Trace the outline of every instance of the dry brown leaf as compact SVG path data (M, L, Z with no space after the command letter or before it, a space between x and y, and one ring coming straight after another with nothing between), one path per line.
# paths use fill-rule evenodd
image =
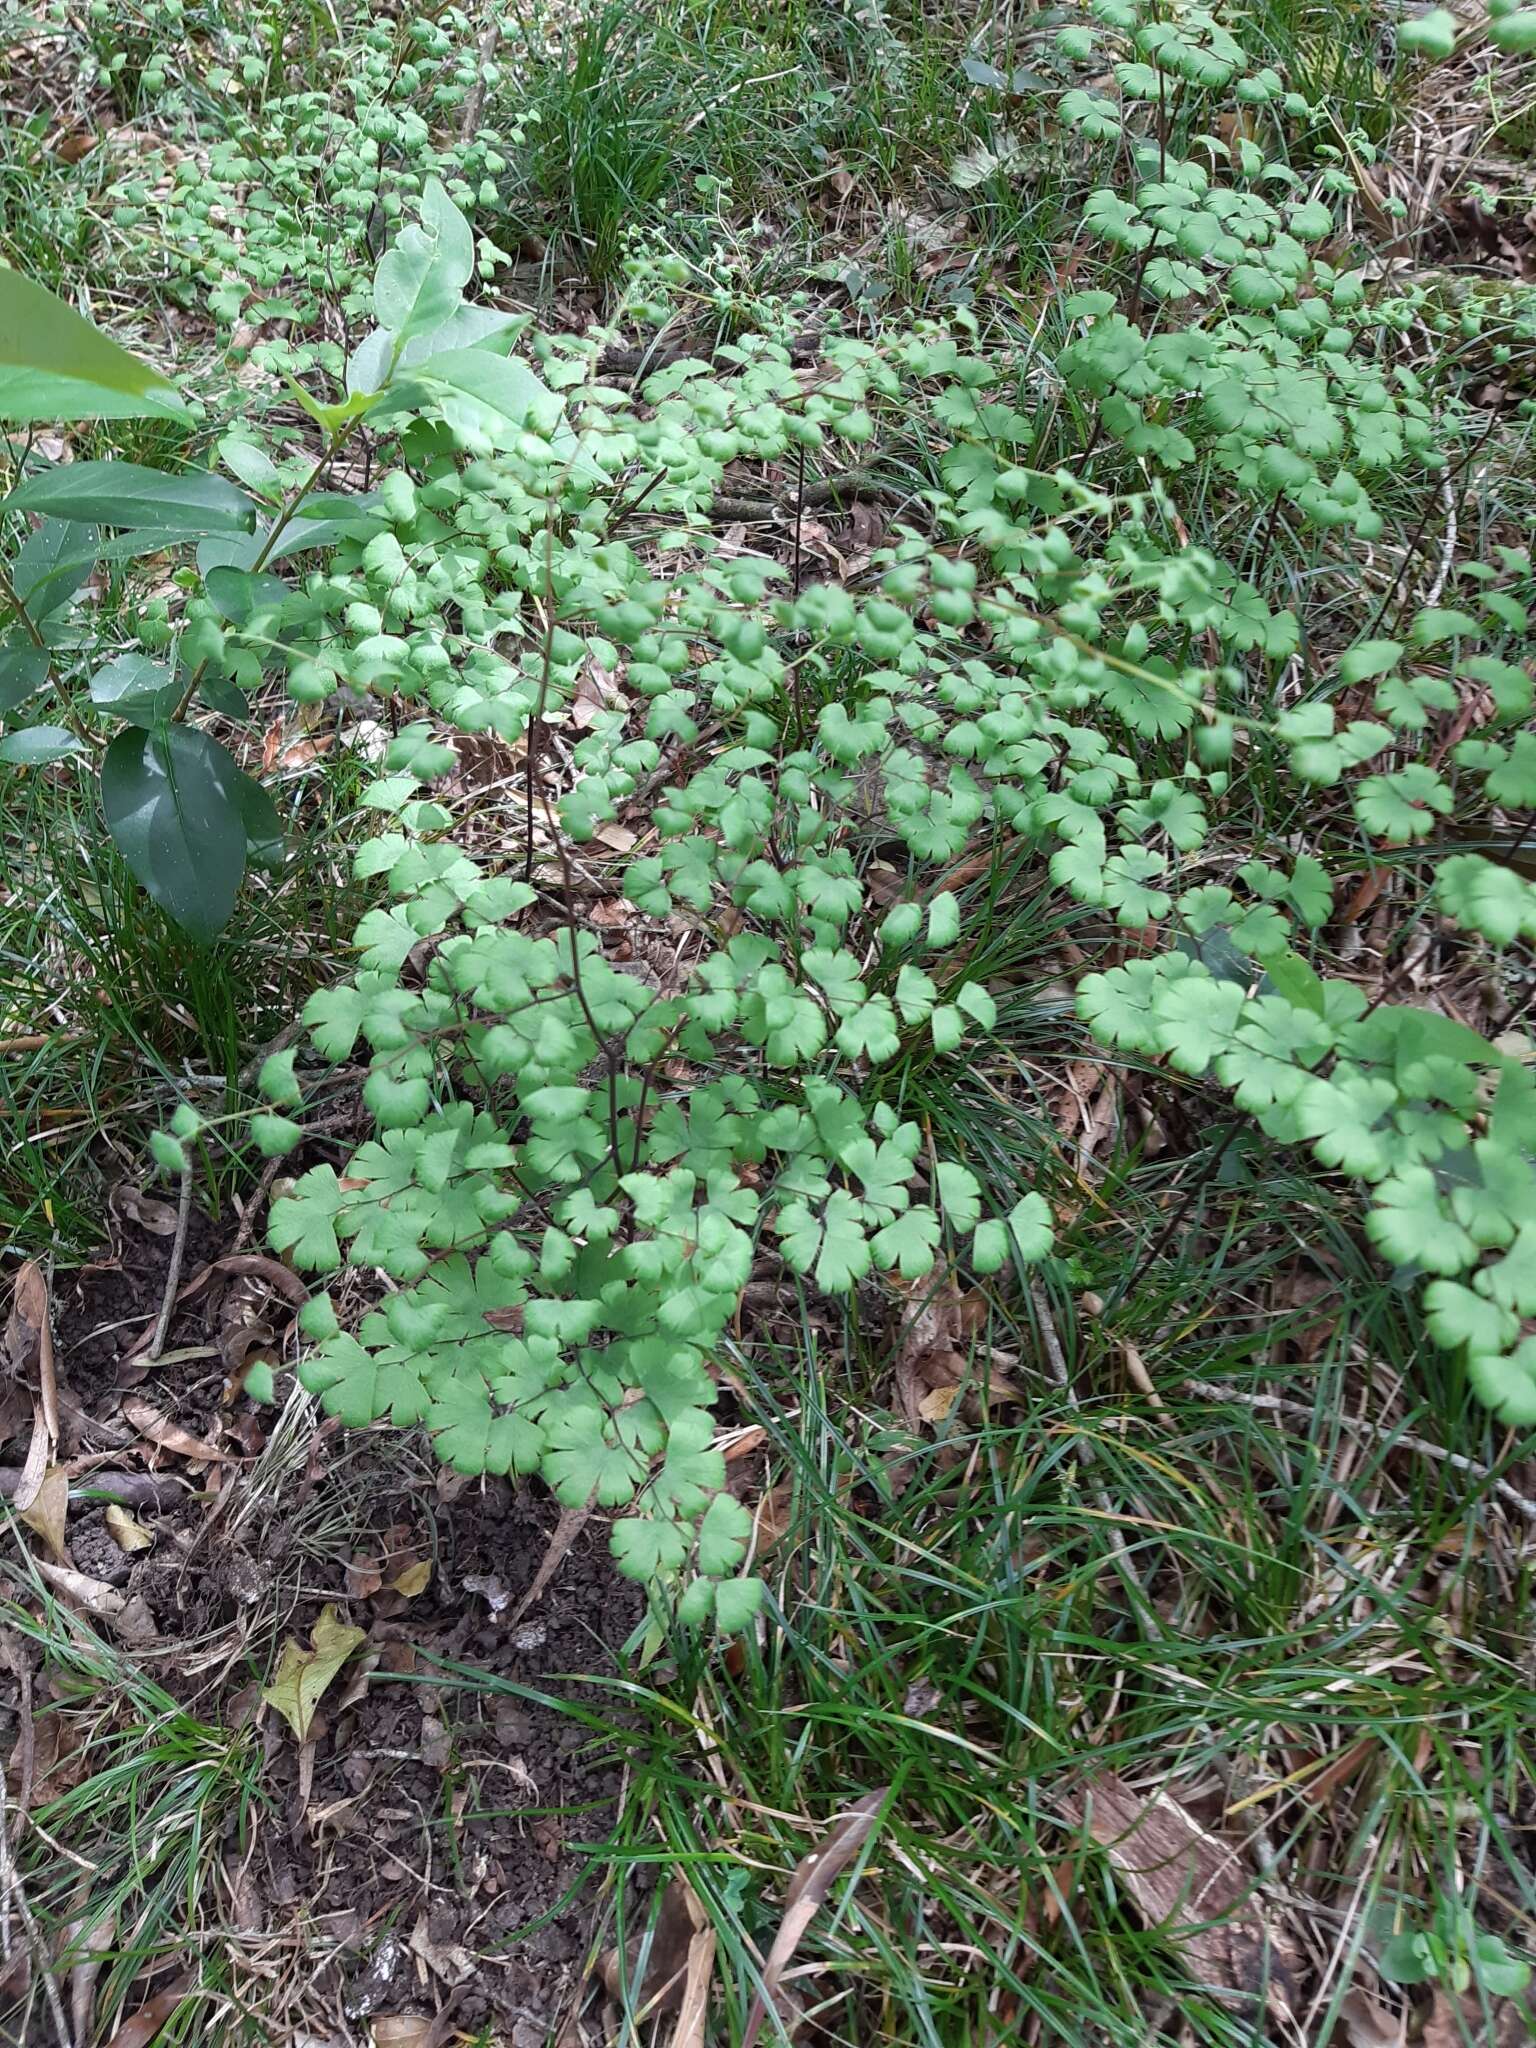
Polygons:
M979 1303L963 1294L951 1273L936 1286L930 1277L914 1285L906 1295L908 1306L899 1332L894 1363L898 1403L911 1428L944 1423L962 1395L977 1411L1004 1402L1022 1403L1024 1394L1005 1368L1015 1362L1012 1355L993 1348L981 1352L974 1344Z
M1270 2011L1282 2018L1290 2013L1297 1955L1287 1933L1265 1919L1254 1897L1251 1875L1231 1844L1202 1827L1167 1792L1139 1793L1111 1772L1096 1775L1083 1791L1062 1796L1062 1810L1104 1849L1145 1921L1175 1944L1191 1976L1207 1989L1266 1995Z
M17 1513L24 1513L36 1499L49 1469L52 1448L40 1401L33 1401L33 1424L27 1455L10 1496Z
M707 1922L701 1906L690 1890L690 1911L695 1923L695 1930L689 1942L685 1979L677 2024L670 2048L706 2048L706 2031L716 1949L716 1932Z
M344 1577L345 1590L348 1600L359 1600L369 1598L383 1589L383 1575L377 1560L362 1556L354 1556L345 1568Z
M84 2043L90 2038L95 1989L105 1951L111 1948L116 1937L116 1914L110 1907L92 1922L82 1919L74 1920L65 1931L62 1947L80 1957L70 1971L70 2017L76 2042Z
M185 1994L185 1979L176 1985L158 1994L122 2025L107 2044L107 2048L148 2048L183 2001Z
M1442 1989L1436 1987L1433 1993L1431 2008L1425 2017L1419 2037L1420 2048L1466 2048L1467 2040L1476 2040L1483 2036L1483 2029L1478 2025L1470 2035L1457 2005Z
M473 1957L462 1945L450 1942L439 1942L431 1936L425 1914L418 1919L409 1939L409 1949L431 1973L450 1986L457 1986L468 1981L475 1973L476 1967Z
M821 1844L801 1860L791 1880L786 1897L784 1916L763 1968L762 1985L750 2011L741 2048L754 2048L771 2004L785 2018L778 1998L783 1974L839 1873L855 1858L875 1829L890 1787L882 1787L861 1797L835 1821Z
M69 1499L69 1478L61 1466L50 1467L27 1506L21 1507L17 1498L16 1509L21 1520L43 1538L56 1561L67 1566L71 1564L66 1542L66 1528Z
M218 1349L228 1370L236 1384L240 1384L246 1371L257 1362L251 1355L259 1347L266 1347L266 1362L276 1371L279 1362L273 1347L276 1333L270 1324L260 1319L253 1320L220 1329L218 1337Z
M199 1438L164 1416L148 1401L135 1397L122 1402L122 1412L125 1420L144 1437L161 1448L200 1463L232 1462L230 1454Z
M1478 1990L1470 1988L1458 2002L1437 1986L1417 2036L1417 2048L1467 2048L1467 2043L1478 2043L1480 2048L1529 2048L1531 2037L1530 2011L1524 1998L1497 1998L1492 2001L1491 2017Z
M1340 2005L1339 2017L1349 2048L1403 2048L1406 2036L1406 2011L1395 2014L1380 2004L1358 1985L1347 1992Z
M178 1218L177 1205L148 1196L139 1187L124 1183L114 1188L109 1195L109 1207L149 1233L167 1238L175 1234Z
M622 2005L627 1994L633 2014L681 2010L684 1999L690 1949L703 1914L685 1878L674 1876L663 1893L646 1952L646 1932L631 1936L623 1956L617 1948L607 1952L600 1962L600 1975L610 1995ZM636 1983L642 1952L646 1954L643 1979Z
M105 1509L104 1522L113 1539L124 1552L131 1554L152 1548L155 1540L153 1534L142 1526L126 1508L114 1503Z
M60 1437L48 1284L43 1270L36 1260L27 1260L17 1272L3 1343L5 1367L11 1377L23 1381L37 1392L49 1437L55 1445Z
M18 1271L13 1290L11 1306L3 1340L6 1363L12 1373L27 1374L34 1369L48 1315L48 1291L42 1270L36 1261L27 1260Z
M426 2048L436 2022L425 2016L401 2015L397 2016L379 2016L373 2020L371 2030L373 2048Z
M124 1595L110 1584L60 1564L41 1559L35 1561L37 1571L56 1590L83 1607L94 1616L115 1622L123 1613L127 1603Z

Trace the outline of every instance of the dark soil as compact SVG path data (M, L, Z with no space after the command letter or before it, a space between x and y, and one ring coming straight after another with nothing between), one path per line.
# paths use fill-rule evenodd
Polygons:
M437 1467L427 1446L391 1431L348 1433L316 1412L297 1431L240 1391L247 1358L270 1353L279 1404L291 1389L293 1303L261 1276L214 1274L173 1318L165 1362L146 1369L133 1350L159 1309L171 1239L121 1220L108 1253L53 1285L59 1388L73 1482L67 1537L74 1569L115 1589L129 1605L103 1628L206 1725L252 1725L261 1751L261 1804L220 1847L238 1924L245 1935L302 1936L313 1967L304 2002L364 2042L373 2016L451 2012L452 2032L490 2025L517 2048L544 2040L574 2008L594 1959L601 1854L622 1777L617 1744L560 1709L560 1700L622 1726L622 1711L601 1684L642 1612L640 1591L613 1571L600 1519L580 1531L543 1595L519 1616L560 1515L544 1489L460 1478ZM324 1607L366 1638L325 1694L306 1746L261 1695L286 1640L306 1645ZM163 1500L129 1508L154 1545L132 1555L121 1547L89 1482L104 1470L139 1481L158 1473ZM194 1218L182 1287L225 1252L235 1232ZM15 1742L16 1682L0 1668L0 1737ZM34 1672L34 1713L49 1701L49 1673ZM165 1427L149 1442L143 1412ZM0 1453L19 1463L25 1441Z

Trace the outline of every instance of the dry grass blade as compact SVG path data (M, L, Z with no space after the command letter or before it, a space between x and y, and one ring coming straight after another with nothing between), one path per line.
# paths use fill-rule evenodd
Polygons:
M890 1789L887 1785L863 1796L836 1820L821 1845L800 1861L789 1886L784 1917L763 1969L762 1987L754 2001L743 2038L742 2048L754 2048L771 2006L776 2010L776 1996L788 1964L841 1871L855 1858L874 1831Z
M705 1925L697 1928L689 1943L686 1975L678 2021L670 2048L706 2048L706 2028L716 1949L716 1936L712 1927Z
M1271 2013L1282 2020L1290 2015L1296 1951L1284 1931L1265 1919L1254 1900L1252 1877L1234 1847L1198 1824L1187 1810L1162 1790L1146 1796L1109 1772L1096 1775L1083 1790L1061 1797L1062 1810L1105 1850L1147 1924L1163 1932L1176 1946L1191 1976L1206 1990L1264 1997Z

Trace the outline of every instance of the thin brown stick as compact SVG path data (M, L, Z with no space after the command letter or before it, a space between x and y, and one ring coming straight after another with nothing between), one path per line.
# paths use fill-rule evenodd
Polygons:
M192 1169L190 1161L182 1167L177 1220L161 1305L152 1338L144 1356L146 1364L154 1364L164 1348L176 1302L190 1219L192 1196Z
M487 69L496 51L499 30L493 21L482 33L477 43L477 70L474 82L466 99L460 125L460 139L464 141L473 140L481 125L489 84Z
M1415 1435L1341 1416L1342 1425L1379 1447L1412 1451L1488 1485L1501 1499L1527 1519L1536 1523L1536 1500L1524 1494L1487 1465ZM1316 1412L1304 1403L1278 1395L1250 1392L1193 1379L1184 1382L1188 1391L1214 1402L1231 1402L1257 1411L1281 1414L1315 1425Z

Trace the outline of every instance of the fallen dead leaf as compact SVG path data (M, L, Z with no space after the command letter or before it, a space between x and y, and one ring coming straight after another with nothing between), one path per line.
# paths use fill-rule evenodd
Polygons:
M60 1466L50 1467L27 1505L21 1507L19 1492L15 1505L20 1519L42 1537L57 1562L68 1567L71 1563L66 1542L66 1527L69 1499L69 1478Z
M145 2048L156 2039L168 2020L174 2015L185 1997L185 1979L176 1985L158 1994L125 2022L106 2044L106 2048Z
M334 1604L324 1606L313 1628L309 1650L290 1638L283 1643L274 1677L262 1692L262 1698L282 1714L301 1743L306 1742L321 1698L348 1659L366 1638L364 1630L340 1621Z
M452 1754L452 1740L446 1725L439 1719L429 1714L422 1714L419 1744L420 1759L429 1768L442 1771L447 1769Z
M107 1583L61 1564L38 1558L35 1568L47 1582L67 1598L74 1601L98 1618L115 1621L123 1614L127 1601L121 1592Z
M33 1423L27 1455L11 1493L12 1504L18 1513L24 1513L36 1499L48 1472L52 1448L40 1401L33 1401Z
M961 1396L980 1413L982 1401L988 1408L1002 1402L1023 1402L1024 1394L1005 1369L1017 1363L1012 1355L993 1347L980 1352L975 1345L977 1311L985 1306L967 1299L950 1273L936 1287L930 1276L908 1290L896 1345L894 1366L898 1404L912 1429L946 1421Z
M407 1600L414 1599L426 1590L432 1579L432 1565L428 1562L418 1562L404 1569L390 1584L390 1590Z
M784 1916L763 1968L761 1988L752 2004L741 2048L754 2048L771 2006L784 2019L778 1993L786 1969L804 1935L842 1870L855 1858L874 1832L890 1788L882 1787L861 1797L833 1823L822 1843L801 1860L791 1880L786 1896Z
M157 1236L166 1237L174 1235L177 1226L178 1214L176 1205L148 1196L138 1187L125 1183L114 1188L109 1195L109 1207L141 1228Z
M18 1270L3 1340L4 1362L8 1373L37 1391L48 1433L54 1443L58 1442L59 1426L48 1283L40 1264L30 1259Z
M116 1914L110 1905L104 1914L99 1912L94 1920L84 1917L71 1922L65 1931L62 1944L64 1950L79 1957L70 1970L70 2013L75 2041L84 2043L90 2038L95 1989L104 1954L112 1946L116 1936ZM77 1892L77 1899L87 1890L83 1882Z
M146 1644L158 1640L160 1632L156 1617L142 1596L136 1594L128 1597L113 1624L116 1633L124 1642Z
M124 1401L122 1407L123 1418L145 1438L161 1448L199 1463L232 1462L230 1454L195 1436L163 1415L147 1401L135 1397Z
M78 1785L86 1775L90 1760L83 1730L76 1718L59 1713L42 1715L35 1725L30 1787L18 1785L17 1806L23 1810L22 1793L30 1790L28 1805L42 1806Z
M630 1938L623 1953L613 1948L601 1958L600 1975L611 1997L637 2015L680 2010L684 2002L689 1950L703 1916L689 1884L681 1877L674 1877L663 1892L654 1924L648 1932L641 1931ZM636 1981L644 1955L644 1976Z
M384 1579L378 1560L362 1556L354 1556L345 1568L344 1577L345 1590L349 1600L360 1600L369 1598L383 1589Z
M1063 1812L1105 1851L1145 1921L1175 1944L1191 1976L1207 1989L1265 1995L1270 2012L1282 2019L1289 2016L1297 1957L1287 1932L1265 1918L1255 1898L1252 1876L1232 1845L1205 1829L1165 1791L1141 1794L1114 1774L1105 1771L1060 1801Z
M704 1925L697 1928L689 1943L686 1975L680 2012L670 2048L705 2048L710 1992L713 1978L717 1939L713 1927Z
M410 1950L431 1973L450 1986L462 1984L475 1974L475 1960L461 1944L433 1940L425 1914L417 1920L409 1941Z
M425 2016L401 2015L375 2017L371 2029L373 2048L428 2048L436 2022Z
M1406 2010L1395 2014L1379 2003L1358 1985L1348 1991L1340 2004L1339 2017L1349 2048L1403 2048L1406 2036Z
M127 1509L116 1503L105 1508L104 1517L105 1525L120 1549L130 1554L153 1548L154 1536L139 1523Z

